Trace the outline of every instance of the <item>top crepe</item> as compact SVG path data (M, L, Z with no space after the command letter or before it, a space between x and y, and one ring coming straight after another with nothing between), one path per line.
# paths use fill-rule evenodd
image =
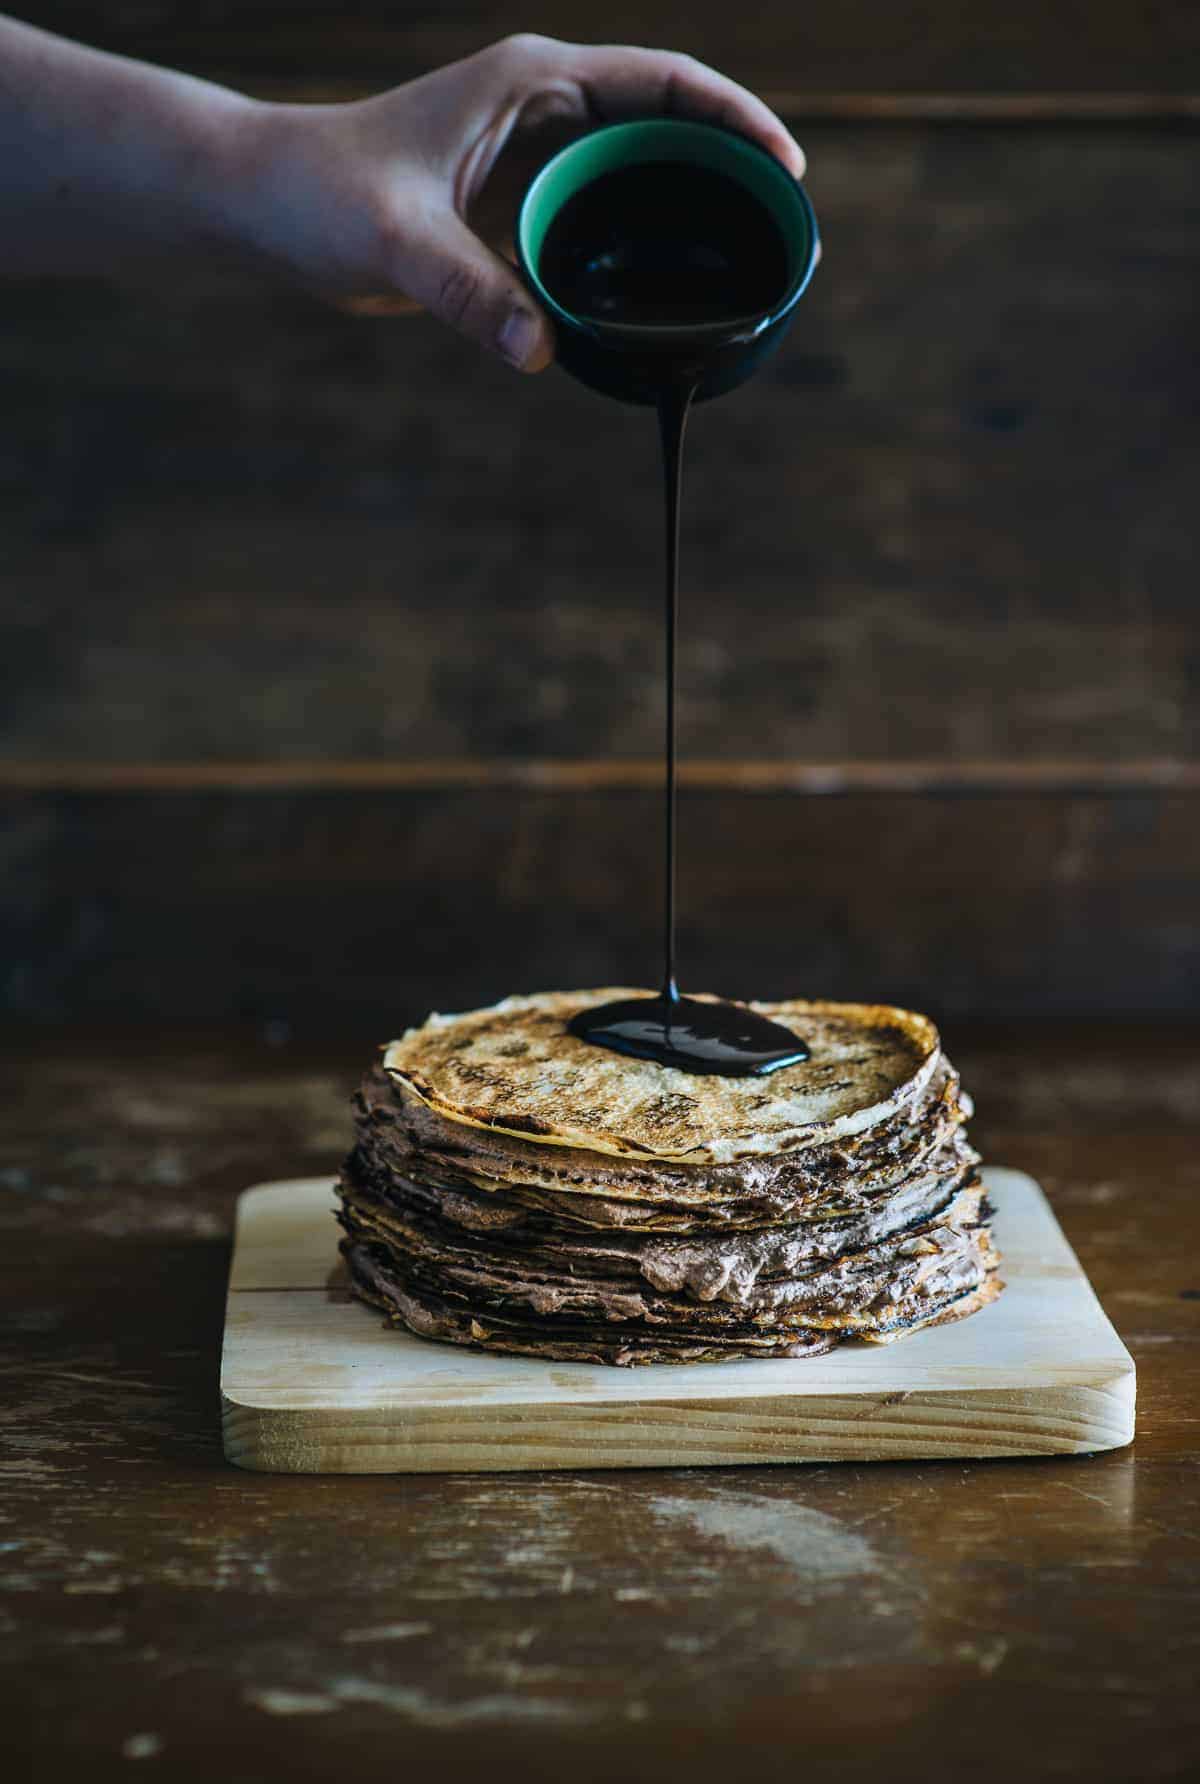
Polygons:
M598 990L513 997L486 1008L454 1015L433 1015L384 1049L383 1067L394 1080L447 1120L518 1136L527 1141L617 1155L717 1163L826 1144L864 1132L920 1098L940 1063L938 1031L926 1017L889 1006L807 1001L750 1004L751 1008L792 1029L809 1044L810 1058L765 1077L698 1076L594 1046L571 1035L566 1025L579 1010L616 999L648 994L617 987Z

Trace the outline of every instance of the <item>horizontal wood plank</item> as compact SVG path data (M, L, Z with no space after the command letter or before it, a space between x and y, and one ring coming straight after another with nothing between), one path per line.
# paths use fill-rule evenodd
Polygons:
M728 8L711 1L665 0L650 13L633 1L529 0L519 8L481 3L450 8L381 8L367 0L298 8L278 0L196 7L173 0L133 7L111 0L85 8L75 0L42 0L37 22L120 50L253 85L265 79L397 81L473 51L514 30L537 30L573 41L649 42L692 52L761 90L798 87L812 93L979 93L1200 92L1200 32L1193 7L1180 3L1157 6L1146 20L1111 0L1061 0L1051 8L1028 0L982 0L967 10L946 0L912 0L900 8L883 0L853 0L833 9Z
M519 989L656 980L661 804L656 787L577 792L488 785L296 791L31 792L6 799L0 840L4 1003L11 1012L245 1018L283 1026L323 1020L364 1021L382 1036L434 1008L470 1007ZM694 788L681 799L680 876L681 965L686 985L748 996L846 996L915 1004L938 1013L1192 1012L1200 995L1200 827L1194 794L1163 790L985 795L848 792L834 799Z
M662 758L533 758L458 759L106 762L0 761L0 791L12 794L40 792L232 791L397 790L523 789L546 792L642 791L663 785ZM829 798L851 793L937 794L1104 794L1160 790L1200 793L1200 763L1176 760L1050 761L854 761L832 762L689 759L677 763L679 785L690 790L783 793Z

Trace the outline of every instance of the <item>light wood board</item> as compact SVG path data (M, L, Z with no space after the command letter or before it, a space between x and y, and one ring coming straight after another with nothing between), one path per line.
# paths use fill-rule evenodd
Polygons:
M993 1167L986 1172L1007 1289L996 1303L961 1323L922 1331L889 1346L849 1344L824 1357L630 1369L502 1357L429 1342L386 1327L380 1314L351 1298L338 1258L331 1183L325 1179L271 1183L247 1191L240 1200L227 1310L221 1384L225 1454L240 1467L272 1472L339 1473L511 1470L1069 1454L1119 1447L1133 1439L1135 1366L1100 1306L1038 1185L1022 1173Z

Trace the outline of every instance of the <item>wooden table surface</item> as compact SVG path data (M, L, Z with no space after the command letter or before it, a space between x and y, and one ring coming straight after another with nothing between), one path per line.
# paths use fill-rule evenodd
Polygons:
M9 1032L4 1077L2 1317L12 1337L5 1363L0 1560L4 1746L20 1755L15 1777L162 1775L176 1780L376 1777L606 1779L827 1776L848 1780L1167 1779L1193 1775L1200 1758L1200 1470L1200 1038L1122 1029L948 1036L980 1104L976 1130L990 1157L1039 1177L1140 1370L1139 1436L1132 1450L1068 1460L525 1476L302 1478L237 1474L221 1458L216 1382L231 1208L251 1181L328 1170L347 1139L346 1093L369 1048L365 1038L274 1045L252 1036Z

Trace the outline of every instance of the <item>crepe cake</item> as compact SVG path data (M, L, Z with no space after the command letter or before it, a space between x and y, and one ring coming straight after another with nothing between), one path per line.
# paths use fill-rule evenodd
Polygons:
M596 1047L570 1034L567 1023L582 1008L639 993L610 989L509 998L493 1007L429 1019L387 1046L355 1097L356 1139L339 1181L342 1248L355 1291L392 1322L426 1338L514 1354L621 1365L819 1355L850 1339L879 1343L974 1313L1001 1291L986 1198L964 1126L972 1108L928 1018L888 1006L798 1001L750 1006L803 1036L811 1057L766 1077L698 1076Z

